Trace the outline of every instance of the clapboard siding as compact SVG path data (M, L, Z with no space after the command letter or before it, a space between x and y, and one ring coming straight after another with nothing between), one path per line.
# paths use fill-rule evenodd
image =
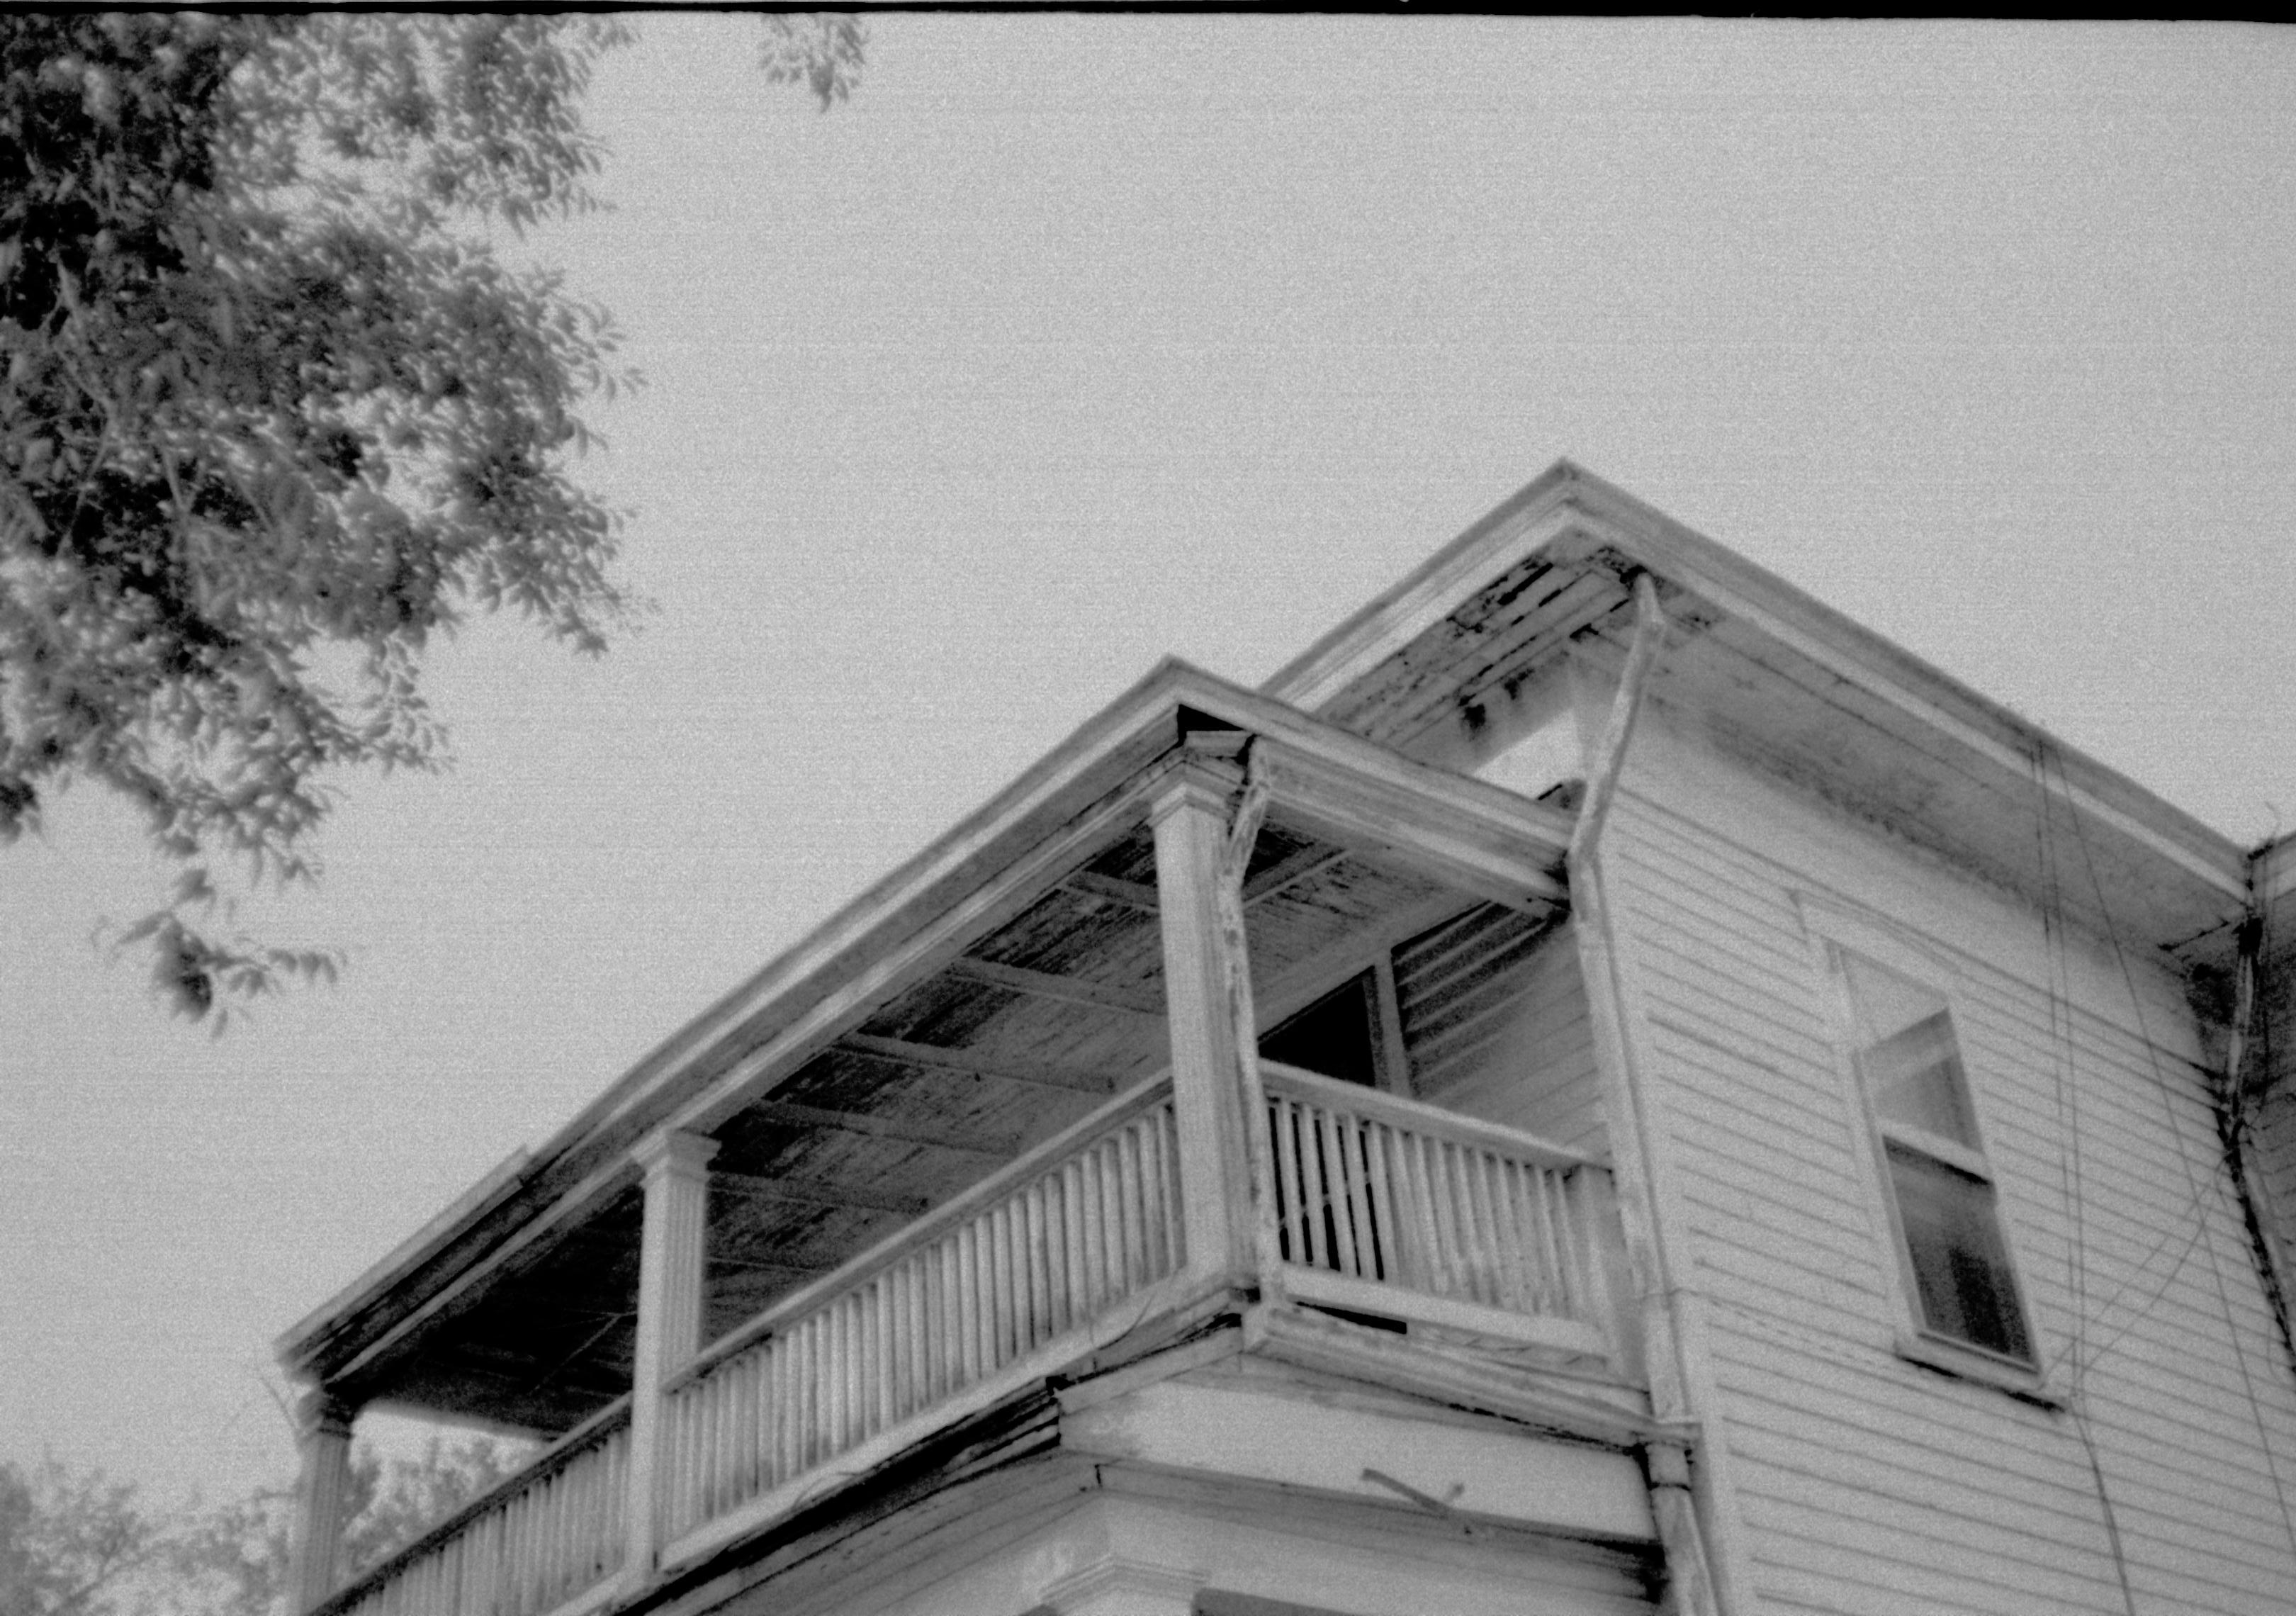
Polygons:
M2064 1463L2054 1463L2046 1447L2000 1455L1997 1465L1982 1454L1968 1454L1965 1472L1990 1472L1995 1485L1981 1492L1938 1475L1937 1459L1960 1451L1948 1443L1908 1440L1904 1427L1920 1423L1918 1411L1897 1427L1874 1425L1864 1448L1853 1454L1782 1435L1775 1421L1739 1421L1734 1427L1734 1451L1765 1460L1745 1489L1747 1495L1812 1498L1791 1476L1818 1477L1841 1492L1825 1503L1857 1516L1877 1498L1937 1517L1940 1529L1958 1537L1953 1520L1965 1517L2013 1525L2034 1556L2061 1552L2065 1526L2101 1521L2093 1480L2076 1445ZM2277 1526L2267 1475L2172 1464L2175 1452L2164 1450L2144 1466L2112 1477L2114 1503L2126 1531L2133 1520L2164 1519L2163 1501L2188 1499L2204 1506L2198 1524L2178 1523L2177 1539L2209 1542L2210 1553L2268 1571L2281 1562L2257 1547L2254 1528ZM1750 1402L1768 1400L1781 1413L1800 1404L1772 1378L1743 1390Z
M1414 1090L1423 1097L1464 1114L1516 1128L1599 1158L1608 1154L1603 1092L1595 1060L1591 1020L1573 932L1567 925L1526 939L1512 925L1493 923L1464 933L1458 941L1416 951L1409 944L1396 952L1398 991L1411 1052ZM1492 1028L1487 1044L1472 1047L1466 1058L1425 1062L1414 1041L1414 1009L1429 1005L1437 1020L1458 1021L1461 1010L1480 999L1475 1013Z
M1948 994L2004 1221L2053 1392L2073 1395L2097 1447L2139 1603L2185 1610L2285 1611L2296 1585L2296 1542L2279 1486L2296 1482L2296 1399L2218 1172L2199 1040L2177 983L2145 961L2123 968L2097 938L2047 935L2035 914L1895 841L1723 761L1660 722L1641 734L1603 847L1630 984L1630 1032L1644 1051L1708 1325L1716 1423L1726 1433L1737 1522L1755 1609L2120 1612L2121 1593L2075 1416L1904 1362L1892 1344L1907 1327L1866 1122L1838 1050L1823 952L1805 931L1800 898L1879 925L1928 961Z

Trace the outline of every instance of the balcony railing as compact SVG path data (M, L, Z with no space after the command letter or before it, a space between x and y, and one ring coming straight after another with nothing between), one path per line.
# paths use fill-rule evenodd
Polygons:
M525 1469L353 1583L322 1607L328 1616L545 1616L586 1591L603 1585L623 1564L630 1424L627 1398L560 1441Z
M1525 1133L1263 1061L1273 1164L1276 1257L1283 1289L1297 1299L1596 1358L1611 1353L1604 1257L1611 1217L1609 1173L1598 1164Z
M1152 1316L1189 1284L1172 1082L1163 1076L1119 1098L710 1347L662 1390L655 1535L666 1566L685 1565L792 1508L828 1468L858 1473L949 1423L1063 1366ZM1467 1338L1619 1363L1603 1275L1611 1225L1607 1170L1527 1134L1271 1062L1262 1062L1272 1160L1263 1164L1274 1209L1270 1278L1292 1300ZM570 1616L613 1597L626 1550L630 1425L627 1399L326 1604L327 1616Z
M710 1522L738 1523L745 1506L928 1415L945 1419L951 1404L1001 1384L1016 1365L1066 1358L1077 1333L1182 1268L1178 1160L1170 1086L1164 1079L1121 1098L718 1344L667 1392L661 1529L674 1558L691 1551L681 1538Z

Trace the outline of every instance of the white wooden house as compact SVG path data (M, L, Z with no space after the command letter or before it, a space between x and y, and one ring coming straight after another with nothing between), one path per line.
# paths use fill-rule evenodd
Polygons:
M1168 661L969 818L659 1048L542 1147L484 1183L280 1343L283 1364L309 1388L297 1597L340 1616L546 1616L626 1610L857 1616L1275 1616L1283 1612L2276 1612L2296 1610L2296 1386L2282 1287L2296 1271L2296 855L2253 854L1733 554L1568 464L1558 464L1255 692ZM529 1470L348 1587L334 1564L348 1429L362 1407L404 1407L555 1439Z

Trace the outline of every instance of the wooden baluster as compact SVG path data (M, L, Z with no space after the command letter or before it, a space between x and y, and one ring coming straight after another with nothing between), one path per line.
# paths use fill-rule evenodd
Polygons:
M1371 1254L1376 1277L1383 1284L1398 1284L1401 1269L1399 1248L1402 1223L1390 1174L1390 1144L1393 1129L1384 1123L1366 1120L1363 1125L1360 1142L1367 1198L1370 1205L1373 1247Z
M1401 1284L1431 1293L1436 1288L1435 1271L1437 1238L1423 1168L1414 1135L1397 1129L1390 1137L1390 1166L1403 1202Z
M1096 1313L1106 1297L1101 1237L1100 1174L1098 1152L1086 1149L1078 1159L1078 1258L1082 1275L1081 1305L1087 1313Z
M874 1284L875 1383L876 1427L880 1431L889 1430L898 1422L899 1399L898 1376L900 1368L898 1300L904 1260L882 1272Z
M814 1314L799 1322L785 1339L791 1357L788 1381L791 1408L789 1464L781 1480L786 1481L803 1472L814 1460L819 1416L813 1346L822 1316Z
M949 1368L949 1354L955 1337L955 1311L950 1300L956 1247L952 1237L945 1236L934 1245L929 1312L929 1394L935 1401L948 1395L954 1383Z
M1047 1267L1048 1325L1056 1336L1080 1323L1083 1316L1075 1305L1072 1288L1071 1230L1068 1167L1065 1161L1048 1174L1045 1182L1047 1235Z
M841 1438L843 1357L840 1350L842 1331L840 1315L833 1300L816 1315L816 1326L811 1333L811 1360L809 1378L818 1400L814 1420L812 1451L808 1456L808 1468L829 1462L840 1450Z
M1288 1096L1274 1095L1270 1102L1270 1143L1275 1161L1275 1177L1278 1203L1279 1253L1284 1261L1304 1263L1307 1251L1301 1211L1303 1195L1298 1140L1298 1107Z
M1119 1130L1108 1141L1117 1201L1117 1248L1120 1277L1116 1289L1119 1296L1129 1294L1137 1288L1144 1266L1144 1235L1138 1214L1141 1196L1139 1168L1132 1150L1128 1130Z
M1544 1266L1538 1252L1538 1227L1523 1198L1522 1166L1505 1155L1492 1153L1490 1159L1503 1259L1499 1271L1498 1292L1503 1305L1519 1313L1538 1312L1538 1275Z
M918 1359L914 1349L915 1287L922 1267L922 1251L912 1251L888 1272L888 1407L894 1423L906 1419L919 1406L914 1381Z
M1013 1197L1013 1218L1016 1244L1016 1342L1019 1355L1025 1355L1047 1336L1044 1329L1046 1316L1042 1291L1044 1256L1040 1246L1043 1234L1040 1197L1034 1185L1023 1186Z
M1125 1291L1124 1228L1120 1161L1110 1142L1103 1140L1095 1146L1095 1157L1099 1165L1100 1210L1100 1232L1104 1286L1101 1300L1103 1308L1122 1296Z
M1527 1314L1538 1312L1546 1265L1538 1246L1541 1239L1538 1222L1531 1215L1525 1197L1524 1166L1506 1154L1493 1152L1492 1161L1505 1251L1501 1289L1510 1310Z
M839 1414L833 1454L841 1454L857 1444L865 1434L865 1321L857 1292L849 1292L838 1296L832 1304L839 1326L836 1359L839 1368Z
M906 1308L906 1349L909 1360L906 1384L907 1413L913 1414L931 1406L936 1398L931 1384L933 1357L933 1300L938 1283L939 1242L920 1248L910 1264Z
M1479 1301L1484 1300L1488 1233L1480 1202L1477 1153L1472 1146L1461 1144L1448 1148L1446 1155L1453 1169L1461 1235L1459 1267L1463 1299Z
M508 1607L521 1615L547 1606L545 1579L550 1574L549 1554L554 1527L551 1507L552 1490L548 1481L529 1486L509 1502L505 1513L507 1563L510 1570Z
M766 1481L767 1488L778 1487L796 1472L802 1438L802 1415L798 1389L796 1344L793 1333L786 1328L774 1336L771 1343L772 1366L771 1387L775 1414L772 1466Z
M1013 1258L1008 1251L1003 1208L988 1208L980 1216L980 1226L988 1250L988 1312L990 1336L980 1355L980 1374L992 1376L1005 1362L1005 1337L1013 1327Z
M1081 1320L1091 1313L1088 1276L1085 1246L1083 1207L1084 1169L1079 1161L1073 1159L1062 1164L1060 1178L1062 1222L1062 1253L1068 1311L1072 1320Z
M1014 1310L1013 1350L1016 1358L1032 1349L1037 1341L1039 1315L1037 1305L1035 1228L1031 1214L1031 1196L1025 1186L1012 1196L1010 1220L1013 1246Z
M1159 1105L1153 1112L1155 1138L1159 1161L1158 1193L1162 1236L1160 1277L1167 1277L1178 1272L1185 1262L1185 1235L1180 1214L1180 1191L1174 1117L1168 1103Z
M556 1546L555 1489L551 1480L529 1488L516 1502L521 1517L512 1538L511 1563L514 1572L512 1606L522 1616L527 1612L546 1609L550 1604L548 1582L553 1568L552 1554Z
M1418 1136L1418 1147L1429 1190L1435 1232L1433 1252L1436 1280L1432 1293L1443 1296L1459 1296L1465 1290L1461 1254L1464 1242L1459 1206L1459 1189L1454 1172L1451 1147L1439 1138Z
M579 1545L575 1534L578 1523L573 1517L582 1497L577 1459L551 1478L550 1493L552 1526L539 1565L539 1608L547 1612L574 1590L573 1568Z
M985 1235L979 1218L963 1225L964 1259L958 1300L963 1310L964 1349L962 1384L969 1386L981 1378L987 1363L989 1320L993 1311L985 1292L992 1270L983 1248Z
M1049 1341L1061 1333L1063 1326L1058 1296L1062 1260L1058 1242L1057 1176L1049 1172L1035 1180L1030 1190L1035 1231L1032 1256L1035 1265L1038 1341Z
M1344 1272L1338 1247L1341 1237L1341 1220L1335 1202L1340 1191L1335 1168L1335 1149L1330 1113L1320 1103L1303 1109L1311 1139L1303 1143L1303 1166L1311 1175L1308 1222L1313 1267Z
M1554 1169L1542 1166L1531 1169L1538 1192L1548 1286L1546 1310L1562 1317L1578 1317L1585 1288L1574 1251L1573 1224L1570 1196L1563 1179Z
M1349 1255L1350 1273L1367 1281L1376 1280L1378 1273L1375 1246L1375 1232L1365 1181L1365 1123L1361 1118L1345 1112L1334 1112L1334 1128L1341 1152L1341 1170L1345 1191L1349 1228L1346 1243Z
M681 1468L679 1529L708 1518L730 1457L732 1432L730 1429L732 1382L713 1373L707 1380L689 1385L680 1396L681 1423L687 1434L685 1460Z
M1473 1203L1480 1231L1479 1273L1480 1292L1476 1299L1486 1306L1506 1308L1507 1304L1503 1286L1510 1259L1505 1232L1500 1222L1500 1210L1494 1176L1496 1159L1490 1152L1477 1147L1466 1153L1475 1195Z
M1005 1202L1005 1225L1013 1243L1013 1343L1008 1349L1008 1364L1016 1364L1036 1343L1036 1280L1031 1273L1037 1256L1029 1247L1029 1192L1019 1188Z

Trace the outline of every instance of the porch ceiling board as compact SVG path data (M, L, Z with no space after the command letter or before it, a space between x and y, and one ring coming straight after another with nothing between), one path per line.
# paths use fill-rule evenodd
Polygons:
M1103 1095L1115 1092L1118 1079L1107 1073L1021 1064L980 1055L969 1048L951 1048L853 1032L840 1038L834 1047L843 1051L914 1068L952 1070L1019 1084Z
M1077 978L1003 964L966 956L950 961L946 968L948 974L972 982L1084 1007L1152 1019L1162 1019L1166 1011L1160 997Z
M922 1197L892 1194L839 1183L816 1182L783 1177L767 1177L713 1169L709 1184L713 1193L733 1198L832 1209L851 1209L915 1218L929 1210L929 1202Z

